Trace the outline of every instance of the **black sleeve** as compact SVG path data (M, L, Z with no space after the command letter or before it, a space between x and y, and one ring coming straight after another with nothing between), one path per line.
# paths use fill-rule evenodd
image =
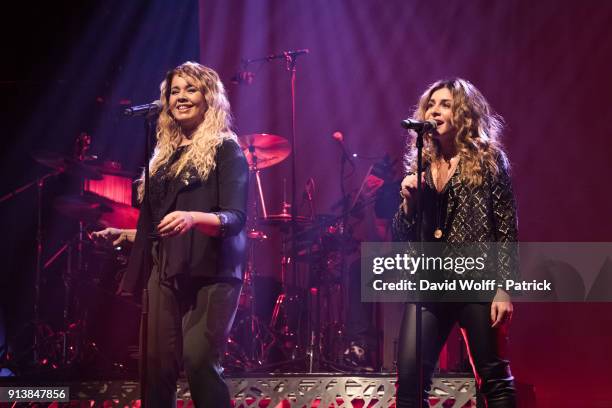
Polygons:
M508 279L517 279L519 274L518 267L518 223L517 218L516 203L511 181L505 161L506 160L498 160L499 171L497 175L492 178L491 187L491 197L493 224L495 239L499 244L498 253L498 278L503 280Z
M412 216L408 216L402 209L400 199L400 204L392 220L392 241L412 242L416 241L416 212L413 212ZM401 187L401 179L400 184L397 189L398 192ZM411 172L405 175L411 175L416 173Z
M416 217L414 216L410 217L405 214L401 207L400 207L395 214L393 218L392 225L392 237L393 241L400 241L404 242L409 241L411 242L416 240Z
M232 140L226 140L219 148L217 155L217 172L218 178L219 208L215 213L219 218L221 223L220 236L225 237L237 235L243 229L246 222L248 184L248 165L244 155L238 144Z

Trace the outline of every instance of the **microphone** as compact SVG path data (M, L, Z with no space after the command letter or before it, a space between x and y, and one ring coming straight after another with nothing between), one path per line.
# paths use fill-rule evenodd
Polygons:
M231 83L238 85L243 84L250 85L253 83L255 75L253 72L247 71L238 71L230 80Z
M295 58L301 55L304 55L309 54L309 49L301 49L299 50L295 50L283 51L282 53L270 55L266 58L267 60L280 59L286 58L288 57Z
M431 119L427 121L418 121L409 117L401 122L401 126L406 129L413 130L417 132L429 132L435 130L437 127L437 123L435 120Z
M332 134L332 138L342 144L343 142L344 144L344 137L342 133L338 131L337 131Z
M147 104L133 106L126 108L122 113L127 116L152 116L157 114L161 111L162 105L161 101L157 100Z
M344 141L344 136L342 132L338 131L337 131L332 134L332 139L333 139L338 142L342 150L342 154L343 160L344 160L348 161L351 166L354 167L355 165L352 160L350 155L346 148Z

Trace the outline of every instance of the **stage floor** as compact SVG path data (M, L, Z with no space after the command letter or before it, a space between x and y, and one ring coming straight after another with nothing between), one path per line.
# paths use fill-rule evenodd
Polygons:
M366 408L379 408L394 407L396 375L392 373L378 374L316 373L311 374L295 373L276 373L267 375L259 374L226 377L235 408L324 408ZM139 397L140 389L138 382L133 380L83 381L62 382L27 381L14 378L3 378L1 386L44 386L61 385L70 387L70 401L79 402L77 406L100 407L140 407ZM464 373L434 377L430 406L435 407L475 407L475 383L473 378ZM177 404L179 408L192 406L189 389L185 379L180 379L177 385Z

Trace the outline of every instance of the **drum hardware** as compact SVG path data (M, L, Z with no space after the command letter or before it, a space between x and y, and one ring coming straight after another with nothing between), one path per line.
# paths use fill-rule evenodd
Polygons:
M239 144L243 150L249 166L249 190L256 189L256 194L251 194L251 199L248 206L247 229L248 245L248 255L238 313L239 318L233 328L228 341L228 350L225 356L225 361L228 366L250 370L256 370L262 367L266 345L270 340L269 329L256 314L255 306L254 283L257 276L255 265L256 246L268 238L266 234L259 229L259 214L261 213L264 220L268 217L259 170L278 164L290 155L291 149L287 140L280 136L263 133L246 135L238 138ZM241 333L245 338L242 344L240 337ZM242 331L249 333L247 338Z
M34 326L32 348L34 366L42 366L46 359L42 357L41 352L44 345L41 341L45 325L40 318L40 304L41 276L43 269L42 253L44 244L43 235L42 198L44 187L48 178L64 173L68 175L81 177L100 178L100 174L83 162L89 158L86 153L91 141L90 136L82 132L75 141L75 149L73 158L50 152L34 152L31 157L37 162L54 170L0 198L0 203L13 198L33 186L37 186L37 200L36 267L34 286L35 287L33 311L33 320L27 323L17 331L17 337L30 326Z
M139 210L129 205L116 202L100 195L90 192L83 192L82 194L74 195L64 195L57 198L54 202L55 209L61 214L67 217L89 224L98 224L107 227L111 226L123 229L132 229L136 228L139 212Z
M102 180L102 174L92 166L84 163L97 158L87 154L91 144L91 136L83 132L76 138L74 146L73 159L64 158L64 162L72 165L67 168L74 168L73 173L80 178L79 189L79 196L68 196L60 197L56 202L55 208L61 213L65 214L78 221L78 234L68 242L66 247L67 257L66 267L62 276L64 286L63 331L60 331L62 339L62 366L66 367L74 363L77 357L84 357L81 353L84 348L86 333L87 309L80 311L76 323L69 321L69 310L73 292L75 288L76 278L82 276L85 271L84 256L84 249L87 244L85 226L96 221L104 213L112 213L112 208L96 200L96 197L85 194L85 186L86 180ZM70 328L76 331L77 344L68 347L68 333ZM73 252L76 248L76 269L73 265ZM73 351L73 355L69 360L68 355L69 350ZM47 265L52 263L59 257L55 256ZM50 165L54 163L46 162Z
M247 238L258 241L260 242L265 240L269 238L268 237L263 231L256 230L255 229L247 231Z
M252 134L241 136L237 139L243 150L251 171L261 170L270 167L279 163L286 159L291 153L291 147L287 139L273 134L259 133L261 134Z
M92 160L94 156L87 156L83 154L84 160L80 160L76 158L70 157L56 153L47 151L39 151L31 153L31 155L34 160L40 164L71 176L86 178L92 180L102 180L102 175L98 169L92 165L86 164L86 160Z
M297 216L296 193L296 158L297 160L296 141L297 126L296 119L296 91L297 63L298 57L309 53L309 49L292 50L273 55L269 55L264 57L242 60L242 71L245 72L250 64L268 62L280 60L285 62L286 68L290 75L288 77L291 94L291 136L289 145L292 149L291 162L291 200L289 201L291 205L291 218L289 224L292 237L290 241L293 244L295 240L293 236L297 231L297 225L296 220ZM288 258L283 250L283 268L290 263L291 258L295 257L295 248L291 246ZM292 270L294 277L297 273L295 261L292 265ZM249 82L252 81L252 76ZM285 280L283 276L282 280Z
M225 356L225 365L230 369L253 371L271 369L289 366L293 367L306 365L306 369L311 372L317 369L320 363L332 365L332 361L323 357L324 350L323 341L329 344L338 339L337 333L342 333L337 317L333 322L326 321L327 332L325 336L318 335L323 323L320 318L322 311L320 293L331 293L325 286L337 288L341 282L337 279L329 279L325 269L332 265L325 257L332 257L340 244L334 242L337 231L344 230L337 222L337 217L315 217L313 204L314 182L311 178L306 185L305 199L310 202L310 217L292 216L292 206L287 200L286 183L283 179L283 199L280 214L267 214L259 169L275 165L290 155L290 146L279 136L264 134L255 134L238 137L248 162L250 171L250 189L255 191L249 203L247 235L249 239L249 249L242 294L236 322L228 341L228 350ZM281 235L281 292L275 302L273 311L268 325L263 323L254 311L254 282L257 275L255 265L256 245L268 238L259 228L260 226L277 228ZM311 282L311 290L297 288L294 274L288 273L292 263L291 251L295 248L297 252L295 262L319 263L317 275ZM244 342L240 335L245 328L250 328L250 336ZM297 226L296 240L291 240L293 224Z
M238 369L236 362L241 360L241 368L251 371L275 369L283 367L302 367L311 372L319 369L322 364L335 369L341 369L334 362L340 358L342 347L338 347L339 337L343 331L339 316L332 317L329 308L323 307L330 301L324 298L331 293L336 301L341 302L341 279L332 277L330 269L338 269L338 251L346 242L340 240L345 227L339 221L344 216L313 216L308 217L300 216L292 217L291 204L286 201L286 188L283 189L283 200L280 213L259 217L258 206L264 202L260 179L252 177L257 186L257 197L250 203L248 235L250 248L244 283L244 291L236 322L229 340L225 363L230 368ZM276 227L281 235L281 292L275 302L269 325L264 325L254 312L253 285L255 274L255 245L267 238L257 226ZM299 289L295 281L296 275L289 272L292 262L305 262L311 265L309 289ZM239 332L248 326L252 326L251 335L245 344L240 341ZM250 159L251 175L256 174L259 158L256 151ZM307 184L307 195L310 202L314 193L314 183L311 179ZM297 225L296 240L291 240L293 224ZM295 261L290 257L292 247L297 251Z
M77 297L74 290L77 285L77 281L85 270L83 252L87 245L85 225L93 223L114 223L117 219L123 220L126 228L131 224L135 225L138 209L127 210L126 206L84 191L84 182L92 180L102 180L101 169L88 163L97 158L87 154L92 138L84 132L76 138L72 157L46 151L39 151L31 154L34 161L52 169L52 171L0 198L0 202L8 200L35 185L38 191L37 197L36 270L34 285L33 320L15 332L13 339L22 339L28 329L33 327L33 336L32 347L16 358L21 362L32 352L34 369L48 368L52 369L67 368L86 359L85 353L95 352L95 343L88 343L85 338L87 317L85 312L76 316L71 316L71 310ZM44 263L42 257L43 250L42 193L47 179L63 173L80 179L79 194L63 196L55 200L54 206L57 211L79 222L78 233L66 242ZM61 274L64 291L62 310L62 327L56 331L42 321L40 315L43 272L56 263L64 254L66 259L66 264Z
M90 167L97 171L103 176L107 174L110 175L123 177L129 179L135 179L139 175L130 171L124 170L120 162L109 160L105 160L100 163L100 161L90 164Z

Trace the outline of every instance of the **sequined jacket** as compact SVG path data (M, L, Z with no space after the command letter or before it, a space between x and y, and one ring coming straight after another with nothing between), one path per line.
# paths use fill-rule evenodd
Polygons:
M485 170L482 185L474 187L467 185L460 180L461 162L441 193L435 190L431 169L427 165L424 190L424 218L422 232L422 241L427 242L439 241L450 244L459 244L478 243L483 246L490 242L500 249L492 271L471 271L470 278L495 278L499 280L518 278L518 251L516 245L518 231L515 199L509 174L503 162L499 159L498 164L500 170L497 175ZM415 217L408 217L400 208L394 216L392 230L394 241L416 241ZM445 205L445 212L442 206L443 215L441 225L437 226L435 220L436 204L434 200L442 198ZM434 232L436 228L441 228L443 234L440 240L434 239Z

